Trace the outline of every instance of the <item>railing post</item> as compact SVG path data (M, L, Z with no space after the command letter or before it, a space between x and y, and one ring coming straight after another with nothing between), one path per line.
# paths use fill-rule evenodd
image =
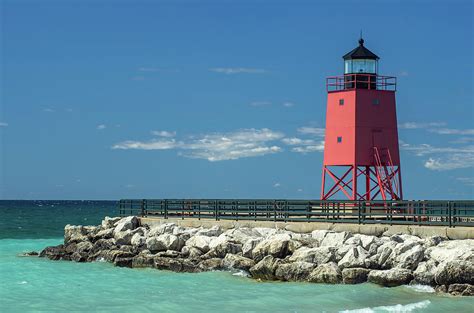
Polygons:
M164 218L167 219L168 219L168 202L166 198L164 201Z
M146 200L144 199L141 200L140 209L140 216L144 217L142 216L144 216L145 208L145 204Z

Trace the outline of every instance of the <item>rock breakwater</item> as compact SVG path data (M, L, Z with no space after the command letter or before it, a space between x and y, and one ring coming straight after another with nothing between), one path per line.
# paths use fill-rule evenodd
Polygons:
M170 223L154 226L142 225L136 216L121 218L105 218L99 226L77 226L65 225L64 244L44 248L38 255L53 260L64 260L80 262L107 261L121 267L141 268L147 267L178 272L198 272L216 270L245 271L251 278L265 280L300 281L334 284L340 283L351 284L370 282L389 287L407 284L417 284L433 286L437 291L450 293L454 295L474 295L474 240L449 240L437 236L423 239L411 235L373 236L323 230L317 230L310 233L301 233L269 228L235 228L224 231L220 227L202 228L183 227Z

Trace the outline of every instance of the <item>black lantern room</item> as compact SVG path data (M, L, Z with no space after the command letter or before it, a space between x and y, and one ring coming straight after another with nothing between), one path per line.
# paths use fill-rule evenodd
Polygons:
M376 79L378 68L378 63L379 57L364 46L364 41L361 37L359 41L359 46L343 56L344 62L344 72L346 85L346 89L351 88L376 89Z

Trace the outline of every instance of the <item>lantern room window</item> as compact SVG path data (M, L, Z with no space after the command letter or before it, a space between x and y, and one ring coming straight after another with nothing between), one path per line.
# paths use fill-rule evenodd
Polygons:
M353 59L351 60L345 60L345 74L361 73L376 74L377 70L377 62L376 60L366 59Z
M340 136L338 137L337 138L337 143L342 143L342 137Z

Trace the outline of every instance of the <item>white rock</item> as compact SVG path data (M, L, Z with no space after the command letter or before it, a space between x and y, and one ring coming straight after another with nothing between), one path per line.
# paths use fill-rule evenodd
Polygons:
M350 249L338 263L339 268L346 268L365 267L365 260L369 257L369 253L364 249L360 246L356 247L354 247Z
M196 235L206 236L211 237L216 237L223 233L222 228L216 225L210 228L205 228L198 231Z
M138 227L139 222L136 216L129 216L119 220L116 224L115 228L114 229L114 234L120 232L122 232L128 230L133 230Z
M320 246L329 246L338 247L342 246L347 239L352 236L351 233L347 232L328 232L322 241L321 240Z
M292 262L307 262L312 263L318 265L323 264L334 261L335 257L335 253L336 249L333 247L329 247L326 246L322 247L318 247L314 248L302 247L296 250L293 254L289 259Z
M136 233L132 236L131 241L131 245L134 246L142 246L146 244L146 237L139 233Z
M210 249L209 245L212 239L212 238L207 236L195 235L186 241L186 246L193 247L197 248L198 249L204 253L208 252Z
M101 225L102 229L106 229L113 228L116 226L117 222L118 222L122 219L119 217L115 217L113 218L106 216L102 222L101 221Z

